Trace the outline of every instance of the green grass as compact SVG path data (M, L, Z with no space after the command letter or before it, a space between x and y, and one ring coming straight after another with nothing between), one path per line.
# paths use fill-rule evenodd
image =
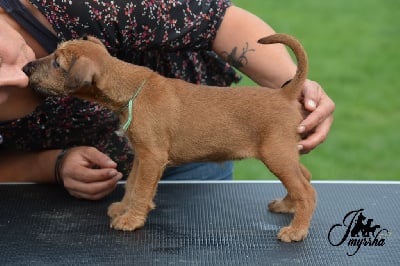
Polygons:
M338 0L332 1L308 0L267 1L261 0L233 0L234 4L244 8L259 16L277 31L291 34L300 39L307 51L310 63L310 78L319 82L336 103L335 120L329 136L325 143L307 155L302 156L302 161L313 174L313 180L400 180L400 97L398 91L400 91L400 0L375 0L353 1ZM243 160L235 164L235 179L275 179L260 162L252 160ZM254 84L249 79L245 78L239 85Z

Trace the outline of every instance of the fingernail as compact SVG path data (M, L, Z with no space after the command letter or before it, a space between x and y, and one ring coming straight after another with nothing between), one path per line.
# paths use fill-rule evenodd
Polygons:
M305 126L302 125L298 127L298 133L304 133L305 131Z
M119 172L115 171L115 172L113 176L115 180L121 180L123 176L123 174Z
M316 104L315 101L311 100L307 100L309 101L307 102L309 106L310 107L314 109L316 108Z
M116 164L114 161L110 160L108 162L107 160L107 165L109 165L111 167L115 166Z
M117 170L113 170L115 169L111 170L110 169L109 176L112 177L113 177L117 175L118 174Z
M299 145L297 146L299 151L300 151L304 148L303 145Z

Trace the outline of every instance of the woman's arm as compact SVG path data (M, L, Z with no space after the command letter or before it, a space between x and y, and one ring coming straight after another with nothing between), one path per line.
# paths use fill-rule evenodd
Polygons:
M293 77L297 68L295 64L284 46L279 44L273 45L261 45L257 43L258 39L275 33L275 31L266 23L256 16L247 11L235 6L232 6L227 9L223 20L219 28L215 39L213 43L213 48L216 53L260 85L275 88L279 88L287 81ZM307 153L325 140L329 132L333 119L333 113L335 106L333 102L326 94L318 83L313 81L307 80L304 85L303 93L304 99L304 107L312 113L300 124L298 129L299 133L309 133L308 137L300 142L298 146L302 153Z
M273 88L279 88L285 82L293 77L297 68L296 64L292 60L284 45L279 44L271 45L265 45L256 43L260 38L276 33L269 25L253 14L236 6L230 6L227 10L220 26L213 44L213 50L225 60L245 74L254 81L260 85Z
M73 197L95 200L103 197L115 189L118 181L122 178L122 174L116 170L117 164L106 155L93 147L82 146L69 149L62 158L59 167L59 174L62 180L64 186ZM0 182L26 182L49 183L55 183L55 164L57 156L60 154L61 150L48 150L34 153L4 153L0 154Z
M47 151L27 153L18 153L4 152L0 154L0 182L26 182L49 183L55 183L54 174L54 165L56 157L60 150L49 150Z

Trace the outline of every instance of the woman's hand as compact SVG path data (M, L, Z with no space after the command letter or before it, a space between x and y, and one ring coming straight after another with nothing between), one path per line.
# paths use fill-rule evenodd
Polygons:
M333 113L335 109L335 104L328 96L317 82L309 80L306 80L303 91L303 102L305 109L311 112L301 123L298 128L298 132L306 135L307 137L298 143L298 147L301 153L305 154L309 152L324 141L327 137L331 126L333 122Z
M97 200L102 198L112 192L117 185L117 182L122 178L122 174L116 170L117 164L104 154L95 148L91 147L76 147L68 150L62 158L59 167L59 177L62 179L64 186L72 196L92 200Z

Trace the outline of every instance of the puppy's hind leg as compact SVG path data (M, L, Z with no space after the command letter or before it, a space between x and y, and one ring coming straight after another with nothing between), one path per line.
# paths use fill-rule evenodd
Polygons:
M293 219L289 226L283 227L278 234L278 239L284 242L301 241L307 236L309 227L316 203L316 194L314 189L309 182L309 177L304 176L304 169L300 165L298 152L295 148L291 150L290 145L285 145L285 148L279 145L275 147L268 146L271 152L265 153L262 159L267 166L281 181L286 188L288 193L286 197L280 200L276 200L270 203L269 207L271 211L277 212L294 213Z
M288 194L284 197L285 198L272 200L268 205L268 207L271 212L278 213L293 213L295 212L295 208L294 202L290 195ZM302 173L302 175L309 183L311 179L311 175L310 173L303 165L299 163L299 166Z
M167 156L159 157L153 154L137 152L136 154L137 164L137 168L134 174L135 178L133 184L129 185L125 193L127 194L122 202L124 206L124 213L113 218L111 223L111 227L118 230L131 231L143 227L148 214L155 206L153 202L154 195L155 195L158 182L167 163Z

